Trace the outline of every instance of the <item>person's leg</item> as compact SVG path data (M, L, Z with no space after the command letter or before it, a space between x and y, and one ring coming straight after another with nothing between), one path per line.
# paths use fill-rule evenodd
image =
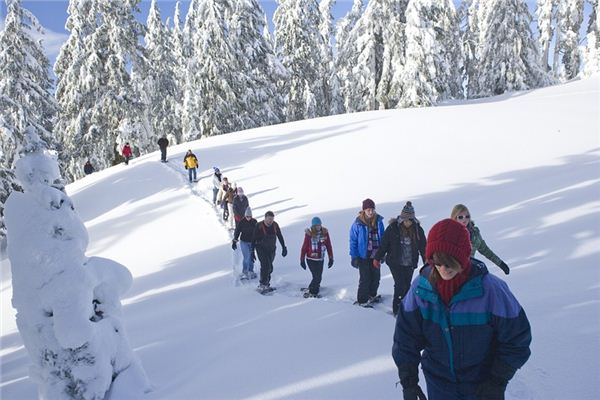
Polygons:
M259 283L262 285L268 285L270 278L270 274L268 271L269 260L268 259L269 257L265 254L264 250L258 250L257 248L257 253L260 264L260 278Z
M400 266L399 283L399 294L400 300L404 298L408 292L410 288L411 283L414 270L411 266Z
M192 182L192 168L188 168L188 178L189 182Z
M323 266L324 260L319 261L313 260L307 260L308 266L312 275L312 280L309 286L309 292L314 295L319 294L321 279L322 281Z
M192 169L193 173L193 180L196 181L197 179L197 173L196 168L194 168Z
M243 257L243 273L247 273L250 272L251 258L251 254L250 252L251 248L251 244L250 242L240 241L240 247Z
M380 268L374 268L372 265L372 259L369 259L368 262L370 268L369 270L371 275L369 289L369 297L375 297L377 294L378 288L379 288L381 272L380 274Z
M162 148L160 149L161 151L161 161L166 161L166 148Z
M266 258L267 263L266 268L266 272L265 276L266 278L266 285L268 286L270 285L271 275L273 271L273 263L275 256L275 252L274 250L268 254L267 255L267 260Z
M392 304L394 316L398 313L399 307L401 300L400 295L401 297L401 278L402 280L401 271L401 267L396 265L388 265L394 281L394 295Z
M369 294L371 285L371 273L370 269L374 269L370 264L370 260L359 258L359 282L357 294L357 299L358 303L362 304L367 302L369 298Z
M213 187L213 205L216 205L218 190L220 189Z

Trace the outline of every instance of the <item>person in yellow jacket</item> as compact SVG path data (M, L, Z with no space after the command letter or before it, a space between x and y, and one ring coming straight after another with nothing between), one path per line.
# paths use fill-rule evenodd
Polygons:
M186 170L188 170L188 175L190 184L193 181L197 181L197 179L196 170L198 166L198 162L197 158L194 153L190 150L188 150L184 158L184 165Z

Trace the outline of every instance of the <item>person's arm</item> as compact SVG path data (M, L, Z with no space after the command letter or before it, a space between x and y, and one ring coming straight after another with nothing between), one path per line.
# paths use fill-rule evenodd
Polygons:
M275 222L276 234L283 249L284 248L286 247L285 244L284 239L279 226L275 221L274 224Z
M310 248L310 236L307 234L305 234L303 242L301 249L300 259L302 263L304 261L309 248Z
M334 259L333 251L330 236L328 231L327 236L325 242L325 244L328 254L329 259L332 260Z
M482 236L479 228L475 227L474 229L474 233L476 236L476 240L474 241L476 246L475 250L480 252L484 256L498 266L504 262L488 247L488 246Z
M418 251L420 254L424 265L428 262L425 260L426 248L426 237L423 229L420 225L417 225L419 237L418 244Z
M352 259L360 257L359 251L358 248L358 229L361 229L360 228L357 223L353 223L350 229L349 236L349 253Z
M389 251L390 241L390 237L392 236L391 231L392 225L390 224L384 233L381 241L380 246L376 252L374 258L378 260L382 260L385 256L388 251Z

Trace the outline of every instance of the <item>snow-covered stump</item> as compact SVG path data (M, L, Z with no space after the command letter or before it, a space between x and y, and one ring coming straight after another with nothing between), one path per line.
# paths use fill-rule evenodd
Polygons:
M120 298L132 284L132 276L124 266L111 260L96 257L86 258L85 253L88 243L88 235L85 227L75 211L70 198L63 192L57 163L46 151L40 149L25 154L16 164L16 174L25 192L13 192L6 202L5 217L8 234L8 253L12 267L13 306L17 311L17 326L33 364L30 371L31 378L38 383L40 397L46 399L99 399L138 398L149 390L149 383L140 363L132 352L121 319L122 315Z

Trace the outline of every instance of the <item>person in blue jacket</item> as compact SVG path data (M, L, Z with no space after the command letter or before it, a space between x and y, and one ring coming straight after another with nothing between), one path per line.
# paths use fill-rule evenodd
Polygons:
M414 281L409 292L402 302L396 322L392 353L403 389L404 400L427 400L418 383L418 364L422 367L426 382L429 400L502 400L508 383L518 369L523 366L530 356L531 328L525 312L504 281L488 272L485 263L470 257L471 249L469 233L463 225L453 219L445 219L435 224L428 234L426 252L427 263Z
M359 269L360 274L357 295L357 303L362 306L368 306L378 298L377 293L380 281L380 263L373 263L374 257L380 245L384 232L383 217L379 215L375 212L375 202L367 197L362 204L362 209L352 225L350 229L349 242L351 261L351 265L355 268Z

